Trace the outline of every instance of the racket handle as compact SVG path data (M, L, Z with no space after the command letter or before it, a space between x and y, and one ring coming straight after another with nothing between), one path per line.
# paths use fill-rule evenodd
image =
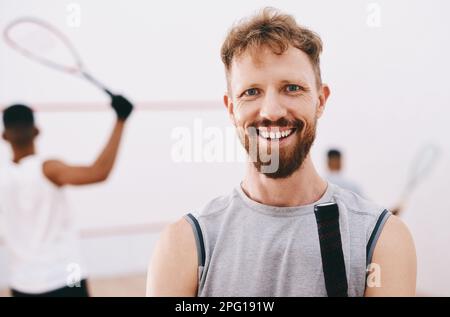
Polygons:
M116 95L114 94L101 83L91 75L85 71L82 71L81 74L82 76L96 86L101 89L112 98Z
M103 90L112 98L116 95L114 94L109 90L107 88L103 88Z

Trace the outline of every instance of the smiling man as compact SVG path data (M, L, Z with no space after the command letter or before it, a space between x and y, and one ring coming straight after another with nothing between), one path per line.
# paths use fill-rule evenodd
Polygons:
M323 261L314 206L333 202L339 209L339 225L348 296L411 296L415 294L416 260L414 245L409 231L401 221L380 206L322 179L318 174L311 159L310 150L315 138L318 118L322 117L330 90L321 80L319 57L322 50L322 41L314 32L298 25L292 16L283 14L267 7L256 15L237 24L230 30L221 50L228 85L224 100L227 111L250 158L243 181L229 194L212 200L196 215L189 214L166 229L158 242L149 268L147 294L151 296L327 296L327 287L324 276Z

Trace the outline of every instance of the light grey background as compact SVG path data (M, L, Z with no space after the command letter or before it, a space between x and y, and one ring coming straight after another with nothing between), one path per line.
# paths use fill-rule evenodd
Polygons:
M411 160L423 144L431 142L441 147L442 155L431 175L419 187L403 217L413 233L418 253L418 288L421 294L450 296L450 256L448 252L450 212L446 199L450 194L449 133L450 105L449 74L450 38L450 2L444 0L346 1L153 1L48 1L0 0L0 29L17 16L31 15L45 19L58 27L72 39L92 72L110 86L125 93L140 106L148 102L170 104L169 111L137 111L130 120L116 169L106 184L69 191L80 229L114 228L121 225L172 221L189 211L196 210L213 197L227 192L241 180L244 167L242 163L175 163L171 158L173 128L183 126L192 128L194 119L201 118L204 127L217 126L224 129L230 125L221 101L225 83L219 51L227 30L233 22L266 5L274 6L295 15L299 22L317 31L325 42L322 63L323 80L330 85L332 93L325 113L319 123L318 137L313 150L314 161L323 173L325 151L330 145L342 148L346 156L346 174L361 184L369 197L390 208L395 203L405 182ZM49 70L16 54L1 42L0 47L0 102L2 106L21 100L43 110L50 104L66 105L75 103L92 104L94 109L107 110L107 98L93 87L75 78ZM41 154L60 157L74 163L91 162L106 139L113 121L113 113L100 112L40 112L37 117L42 132L38 145ZM144 271L158 233L142 235L110 237L84 240L83 247L92 275L100 276ZM67 6L71 3L80 4L81 23L79 28L69 27ZM4 251L0 248L0 285L6 280ZM0 142L0 164L9 158L9 149ZM380 8L380 26L374 28L370 21ZM202 101L211 107L207 110L194 109L195 101Z

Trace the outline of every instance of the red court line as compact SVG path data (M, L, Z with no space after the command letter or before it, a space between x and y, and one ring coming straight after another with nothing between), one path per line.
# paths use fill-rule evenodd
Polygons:
M136 110L141 111L199 111L197 110L206 111L211 111L224 110L224 106L218 101L206 101L180 100L178 101L154 101L134 102ZM52 113L69 112L103 112L112 110L108 102L60 102L42 103L36 102L38 103L28 103L28 105L38 112L48 112ZM0 110L2 110L11 104L0 104Z
M141 234L145 234L159 232L166 226L171 222L155 222L157 223L152 223L138 224L122 226L106 228L100 228L84 229L80 231L80 235L82 239L86 239L103 237L110 236L128 235Z
M105 228L98 228L84 229L80 230L80 235L81 239L91 239L109 237L116 236L143 234L159 233L166 226L171 222L156 222L152 223L139 224L120 226ZM0 246L4 245L4 241L0 236Z

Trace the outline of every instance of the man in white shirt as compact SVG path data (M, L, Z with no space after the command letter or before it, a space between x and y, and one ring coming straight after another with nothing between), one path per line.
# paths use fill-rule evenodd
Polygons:
M12 160L0 167L0 207L5 223L4 239L9 261L9 285L14 297L66 297L70 296L83 297L89 296L79 245L78 235L73 223L65 192L65 185L83 185L97 183L106 180L114 165L125 123L133 108L132 104L122 96L113 96L111 104L117 115L117 120L108 142L98 157L92 164L85 166L73 166L59 160L47 160L36 154L35 139L39 133L34 121L33 111L25 105L13 105L3 111L4 132L2 136L11 146L13 154Z
M327 164L328 172L326 176L327 180L341 187L352 191L360 196L364 197L361 189L359 185L344 176L342 170L342 154L339 150L335 149L330 149L327 153Z

